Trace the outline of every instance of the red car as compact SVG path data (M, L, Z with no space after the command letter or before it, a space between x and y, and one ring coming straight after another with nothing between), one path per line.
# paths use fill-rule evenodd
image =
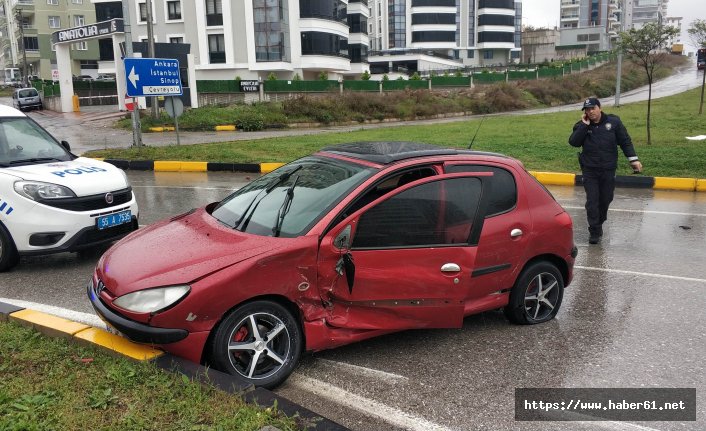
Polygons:
M257 386L274 387L283 382L296 366L302 352L332 348L387 333L414 328L459 328L467 315L502 308L510 321L520 324L545 323L558 313L565 287L571 282L575 255L571 217L516 159L496 154L404 142L366 142L335 146L295 161L256 180L220 201L144 228L123 239L102 256L87 288L91 304L109 325L136 342L154 344L171 353L212 366Z

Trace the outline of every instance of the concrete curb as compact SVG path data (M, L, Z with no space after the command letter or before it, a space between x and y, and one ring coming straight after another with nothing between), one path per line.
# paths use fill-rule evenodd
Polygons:
M125 170L149 170L165 172L209 172L214 171L260 173L268 173L285 164L283 163L228 163L210 162L176 161L127 160L109 159L99 159ZM706 179L666 177L654 177L639 175L616 177L616 186L628 188L646 188L668 190L676 190L698 192L706 192ZM583 186L582 175L578 174L535 171L528 171L544 185Z
M104 330L49 314L0 302L0 321L13 321L32 328L49 337L60 337L81 344L93 345L111 354L125 357L137 361L150 361L164 370L181 374L202 384L208 384L226 392L240 396L247 402L264 408L274 407L291 417L296 415L305 421L308 430L325 431L348 431L349 429L298 405L266 389L245 385L230 375L163 352L146 345L136 344L123 337L112 334Z

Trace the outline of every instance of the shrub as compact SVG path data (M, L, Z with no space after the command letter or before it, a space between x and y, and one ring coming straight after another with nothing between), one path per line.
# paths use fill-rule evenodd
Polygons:
M244 111L239 114L235 120L235 124L238 129L246 131L256 131L264 129L264 120L262 116L258 113L250 111Z
M324 81L328 80L328 72L326 71L321 71L318 76L318 79Z
M266 80L273 81L278 79L276 74L274 72L270 72L270 73L267 78L268 79Z
M384 74L382 78L383 81L389 81L389 76L386 74Z
M299 74L297 73L296 72L293 78L293 81L301 81L301 78Z
M366 70L361 76L361 80L366 80L364 81L370 80L371 76L369 72L369 71Z
M421 80L421 78L418 72L414 72L414 73L410 78L410 80L416 80L414 81Z

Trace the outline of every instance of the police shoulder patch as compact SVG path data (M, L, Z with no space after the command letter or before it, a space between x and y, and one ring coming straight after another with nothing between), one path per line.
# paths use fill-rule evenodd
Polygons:
M610 123L606 123L605 128L606 126L606 130L611 130L612 128L612 124Z

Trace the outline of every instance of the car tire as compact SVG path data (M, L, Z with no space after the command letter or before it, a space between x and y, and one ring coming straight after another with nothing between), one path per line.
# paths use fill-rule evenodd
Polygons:
M527 325L546 322L554 318L559 310L563 298L564 288L564 280L559 270L554 264L544 261L539 261L531 264L522 271L511 291L509 303L504 310L506 316L512 323Z
M17 264L19 260L19 256L14 243L10 235L2 224L0 224L0 273L9 270Z
M278 303L267 301L255 301L241 306L229 313L218 326L213 337L210 358L214 368L233 375L249 384L270 389L277 387L292 373L299 361L303 345L303 336L300 326L290 311Z

